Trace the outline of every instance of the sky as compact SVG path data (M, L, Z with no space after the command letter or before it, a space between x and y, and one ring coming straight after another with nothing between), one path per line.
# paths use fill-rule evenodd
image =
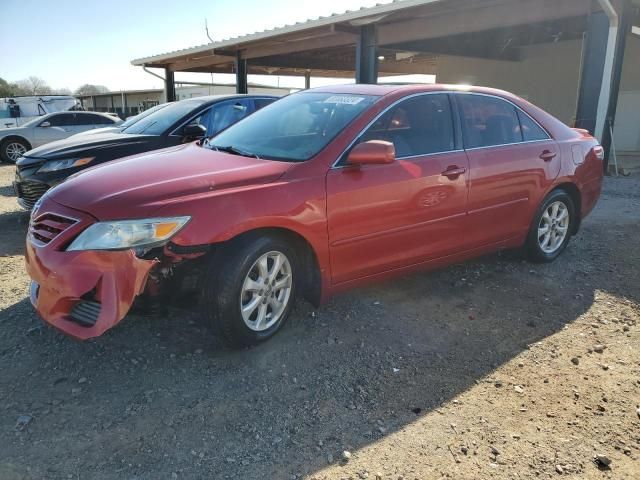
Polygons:
M68 88L72 90L85 83L105 85L112 91L128 89L161 88L162 82L129 62L134 59L208 43L205 28L206 18L210 36L216 41L283 25L379 3L388 3L388 0L324 0L320 1L288 0L189 0L185 1L173 0L0 0L0 18L8 20L0 23L0 76L11 83L32 75L43 78L52 88ZM301 78L266 76L250 76L249 81L296 88L304 86ZM177 73L176 80L212 81L210 74ZM215 74L214 82L234 83L234 76ZM312 86L330 82L325 79L312 79Z

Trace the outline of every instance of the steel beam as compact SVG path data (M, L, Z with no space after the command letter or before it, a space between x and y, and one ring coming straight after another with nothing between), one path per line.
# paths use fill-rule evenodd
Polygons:
M360 31L356 45L356 63L355 67L356 73L356 83L373 84L377 83L378 68L376 24L370 24L360 27Z
M176 92L175 85L174 72L169 69L170 68L165 68L165 86L164 84L165 96L166 102L172 102L176 100Z
M239 94L248 94L247 66L247 60L243 58L239 50L236 54L235 62L236 84L236 92Z
M595 131L598 102L602 84L604 64L608 38L609 24L606 14L601 11L592 13L589 17L582 57L582 69L580 73L580 79L575 126L588 130L592 135Z

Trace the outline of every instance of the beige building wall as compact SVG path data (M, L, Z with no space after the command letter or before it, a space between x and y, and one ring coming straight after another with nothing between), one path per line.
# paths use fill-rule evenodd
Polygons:
M573 125L576 111L582 49L582 40L525 46L521 51L521 61L504 61L448 56L439 57L437 67L437 82L443 83L479 85L503 89L514 93L541 107L569 125Z
M640 36L631 34L627 39L625 58L623 65L614 132L614 143L622 165L627 167L632 166L640 166Z

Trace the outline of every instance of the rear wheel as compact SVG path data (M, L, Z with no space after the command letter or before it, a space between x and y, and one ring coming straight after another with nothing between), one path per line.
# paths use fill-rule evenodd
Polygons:
M204 275L201 291L203 314L213 325L227 343L238 346L254 345L270 338L282 327L289 315L295 301L298 264L296 252L283 238L276 236L264 236L243 239L231 245L225 246L212 257L209 263L208 273Z
M4 140L0 146L0 157L3 161L11 163L15 163L21 156L29 150L29 146L26 141L16 138Z
M538 210L530 228L525 247L526 253L530 260L541 263L553 261L560 255L570 241L575 219L575 206L570 196L564 190L557 190L552 192L547 196Z

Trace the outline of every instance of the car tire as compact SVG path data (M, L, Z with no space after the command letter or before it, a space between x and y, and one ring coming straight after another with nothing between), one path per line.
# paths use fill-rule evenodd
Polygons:
M210 257L206 271L202 278L201 293L201 307L203 316L210 322L215 331L230 346L249 346L258 344L270 338L280 330L290 314L295 302L299 265L297 253L285 237L277 235L258 236L249 234L220 248Z
M18 158L23 154L27 152L31 148L29 144L24 140L19 138L9 138L0 143L0 159L4 162L11 163L15 163Z
M533 219L524 249L527 257L530 261L537 263L548 263L554 261L564 250L568 244L573 232L576 219L575 205L570 195L565 190L554 190L544 200L538 209Z

